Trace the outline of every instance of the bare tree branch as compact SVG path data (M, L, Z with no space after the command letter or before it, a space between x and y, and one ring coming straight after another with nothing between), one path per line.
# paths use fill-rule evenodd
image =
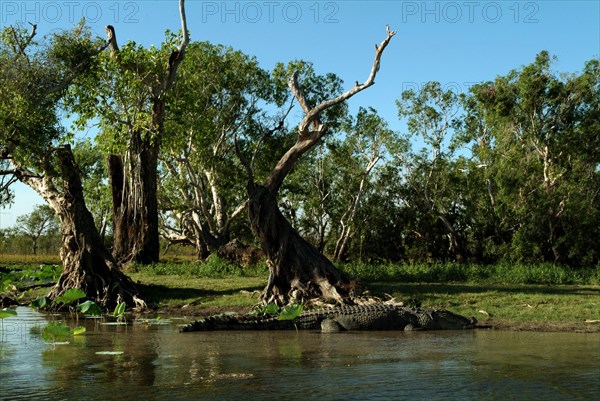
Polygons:
M179 65L184 58L186 47L190 40L188 31L184 4L184 0L180 0L179 4L182 29L182 40L177 50L173 51L169 59L167 77L162 86L161 93L170 90L174 83L177 69Z
M300 124L300 132L305 133L312 122L317 130L322 129L321 125L318 120L320 114L327 109L349 99L351 97L374 84L376 75L379 70L381 57L384 51L391 39L396 33L396 31L391 31L388 25L386 27L387 36L379 46L375 45L376 52L375 57L370 74L366 81L362 84L356 84L353 88L333 99L324 101L307 112L305 108L306 115ZM291 86L292 91L301 104L307 104L301 91L298 91L297 81L296 80L295 85Z
M297 73L293 74L288 83L294 96L305 112L305 116L298 126L299 131L297 142L283 155L269 176L266 183L268 189L273 193L277 193L285 178L300 157L306 152L316 145L319 141L327 132L327 127L321 123L319 118L321 113L327 109L347 100L356 94L373 85L380 66L380 62L383 52L396 32L390 30L389 26L386 26L387 36L379 46L375 45L375 57L370 74L366 81L362 84L355 83L355 86L344 93L332 99L327 100L310 109L307 101L299 83Z

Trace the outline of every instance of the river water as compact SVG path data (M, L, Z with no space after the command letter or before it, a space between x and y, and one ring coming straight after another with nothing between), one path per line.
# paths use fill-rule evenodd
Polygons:
M178 333L183 320L136 320L126 326L105 324L97 319L79 319L78 324L88 328L84 335L72 337L68 344L51 345L41 338L39 332L50 319L61 320L64 316L47 316L28 308L18 307L18 316L4 319L4 330L0 338L0 400L272 400L600 400L600 334L518 332L481 330L437 332L368 332L322 333L305 331L261 332L212 332ZM72 328L77 322L66 320Z

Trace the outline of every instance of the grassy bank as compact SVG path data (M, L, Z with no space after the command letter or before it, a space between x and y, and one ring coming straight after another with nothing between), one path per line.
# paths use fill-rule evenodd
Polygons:
M550 265L496 265L492 266L445 264L427 265L423 264L379 265L373 266L356 264L339 267L349 274L358 279L363 287L374 295L386 298L387 294L408 305L445 308L466 316L475 316L481 324L501 328L533 330L561 330L600 331L600 324L587 322L600 320L600 269L571 270L563 267ZM147 302L166 314L172 313L199 316L226 310L246 311L258 302L258 295L267 280L268 272L265 264L249 267L241 267L213 257L202 263L185 261L169 262L148 266L129 266L127 272L139 286ZM60 268L30 263L5 265L4 279L11 277L15 285L43 280L47 282L53 271L56 276ZM43 294L48 288L28 290L25 299Z
M600 266L585 268L575 268L547 263L535 264L501 263L490 265L450 263L409 263L383 264L374 264L356 263L338 266L350 276L366 282L386 281L438 283L456 282L480 284L539 284L562 285L600 285Z
M597 269L570 270L564 267L549 265L498 265L490 266L447 264L427 265L405 264L401 265L348 265L339 267L352 276L359 279L363 287L375 295L385 298L387 294L408 305L443 308L468 316L475 316L481 324L501 328L532 330L565 330L600 331L600 324L586 322L600 319L600 295L599 276ZM245 268L225 263L216 257L203 264L189 263L165 263L153 266L134 267L130 273L135 280L140 282L148 300L162 308L187 313L208 313L219 310L245 310L258 302L258 294L265 284L267 277L267 267L262 265Z

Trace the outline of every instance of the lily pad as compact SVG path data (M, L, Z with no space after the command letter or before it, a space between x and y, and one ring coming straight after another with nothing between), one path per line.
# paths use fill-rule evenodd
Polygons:
M78 326L73 329L72 334L75 336L80 335L86 332L86 328L82 326Z
M42 337L47 340L55 342L55 341L67 338L71 336L71 332L70 328L61 322L52 322L47 324L45 328L42 331Z
M33 308L38 309L42 309L50 305L51 301L49 297L45 296L41 296L31 302L30 305Z
M298 317L301 313L303 309L302 305L292 305L286 307L282 309L280 314L278 318L280 320L293 320Z
M278 313L279 309L278 305L274 303L269 303L264 309L264 313L270 315L275 315Z
M79 311L85 314L96 316L98 316L102 315L102 311L101 309L94 301L88 300L78 305L77 308Z
M115 317L122 317L125 311L126 305L124 302L119 302L115 308L113 315Z
M15 310L7 308L4 308L0 310L0 319L17 316L17 312Z
M87 297L86 296L86 294L80 289L76 288L72 288L68 290L63 294L63 295L56 298L55 301L58 303L69 304L79 299Z

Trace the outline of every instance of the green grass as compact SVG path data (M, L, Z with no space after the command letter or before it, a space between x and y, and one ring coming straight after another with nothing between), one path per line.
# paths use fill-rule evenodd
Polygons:
M520 264L500 263L492 265L449 263L408 263L384 264L373 264L357 263L342 265L338 267L352 277L365 282L388 280L406 282L440 283L457 282L487 284L541 284L564 285L600 285L600 265L594 268L576 269L569 267L547 263L539 264Z
M246 267L226 262L216 256L211 255L207 260L201 263L188 261L180 262L168 262L145 266L135 265L130 266L127 272L133 280L140 283L139 285L149 303L159 307L178 308L184 306L190 306L204 308L229 308L240 307L249 308L257 303L259 290L263 288L268 276L268 271L265 263Z
M264 286L267 277L234 276L218 278L183 277L178 275L152 275L147 273L137 272L129 276L138 283L138 287L142 292L147 303L160 308L178 308L192 306L196 308L249 308L258 303L259 292Z
M600 331L598 324L587 324L584 320L600 320L600 286L562 286L532 285L426 284L387 282L373 282L368 285L369 289L377 293L386 293L410 305L420 305L427 307L444 308L463 315L476 317L481 324L490 324L495 326L522 329L564 330L568 329Z
M573 330L600 331L600 324L585 323L585 320L600 320L600 268L574 270L549 264L533 265L517 265L501 264L489 266L442 263L428 265L407 263L374 265L358 264L339 266L349 275L358 279L364 288L381 297L388 294L408 305L444 308L463 315L476 317L481 324L504 328L540 330ZM163 309L164 313L206 314L225 309L245 311L259 302L258 295L266 283L269 272L265 264L247 267L225 262L217 257L210 257L206 262L199 263L188 260L176 261L172 259L166 262L147 266L131 265L125 271L138 285L148 303ZM47 266L30 262L18 264L6 264L1 278L7 283L23 283L56 278L60 268L56 266ZM34 298L47 292L49 288L39 288L29 292L27 298Z
M268 270L265 263L245 267L237 264L227 262L215 255L210 255L205 261L201 262L186 261L178 262L165 262L149 265L131 265L126 270L127 273L146 273L152 275L162 276L169 275L176 275L188 277L221 278L235 276L244 277L263 276L267 276Z

